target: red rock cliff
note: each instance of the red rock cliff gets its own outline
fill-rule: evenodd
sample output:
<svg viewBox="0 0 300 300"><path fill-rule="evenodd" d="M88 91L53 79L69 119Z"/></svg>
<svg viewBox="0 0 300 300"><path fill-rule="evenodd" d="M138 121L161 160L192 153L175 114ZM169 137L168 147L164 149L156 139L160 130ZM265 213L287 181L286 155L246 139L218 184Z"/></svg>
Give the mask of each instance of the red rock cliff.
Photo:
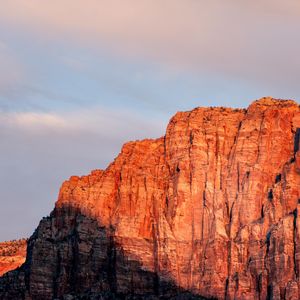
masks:
<svg viewBox="0 0 300 300"><path fill-rule="evenodd" d="M300 221L298 217L300 206L300 156L299 152L300 128L300 108L294 101L264 98L252 103L248 109L208 108L197 108L191 111L178 113L171 119L164 137L154 140L144 140L125 144L120 154L106 170L96 170L87 176L79 177L75 176L63 183L55 208L50 217L43 220L29 242L27 260L22 270L17 273L9 274L0 280L0 295L5 299L17 299L22 292L29 299L45 299L62 298L67 295L110 293L124 297L138 295L138 299L163 295L172 299L181 294L190 299L200 296L222 299L300 299ZM12 292L12 286L18 285L19 292Z"/></svg>

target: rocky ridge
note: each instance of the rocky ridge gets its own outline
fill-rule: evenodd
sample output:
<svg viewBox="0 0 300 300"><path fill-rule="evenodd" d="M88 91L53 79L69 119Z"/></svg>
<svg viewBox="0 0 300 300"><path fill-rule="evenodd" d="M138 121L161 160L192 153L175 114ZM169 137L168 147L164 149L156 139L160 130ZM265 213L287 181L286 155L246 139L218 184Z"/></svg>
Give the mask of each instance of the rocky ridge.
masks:
<svg viewBox="0 0 300 300"><path fill-rule="evenodd" d="M222 299L300 299L300 220L297 213L300 208L300 111L299 106L295 101L263 98L252 103L247 109L213 108L197 108L188 112L179 112L170 121L164 137L157 139L132 142L125 144L117 158L104 170L96 170L87 176L74 176L62 184L55 208L49 217L44 218L29 241L26 262L19 270L8 273L0 279L0 299L114 299L198 299L202 297Z"/></svg>

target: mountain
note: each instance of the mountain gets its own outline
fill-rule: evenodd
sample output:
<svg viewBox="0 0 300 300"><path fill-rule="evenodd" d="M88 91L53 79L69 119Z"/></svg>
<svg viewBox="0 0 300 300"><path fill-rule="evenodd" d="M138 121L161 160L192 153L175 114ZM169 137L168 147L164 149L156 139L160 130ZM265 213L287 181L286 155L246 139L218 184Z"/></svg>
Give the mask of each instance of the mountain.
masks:
<svg viewBox="0 0 300 300"><path fill-rule="evenodd" d="M177 113L169 122L165 136L157 139L131 142L125 144L117 158L104 170L96 170L83 177L74 176L63 183L54 209L49 217L43 219L28 242L26 262L18 269L4 275L0 280L0 299L201 299L206 298L229 299L300 299L300 219L298 215L300 207L300 107L295 101L263 98L252 103L247 109L213 108L197 108L191 111Z"/></svg>
<svg viewBox="0 0 300 300"><path fill-rule="evenodd" d="M27 240L25 239L21 239L19 240L15 240L3 242L0 242L0 276L9 271L17 268L23 264L25 260L26 252Z"/></svg>

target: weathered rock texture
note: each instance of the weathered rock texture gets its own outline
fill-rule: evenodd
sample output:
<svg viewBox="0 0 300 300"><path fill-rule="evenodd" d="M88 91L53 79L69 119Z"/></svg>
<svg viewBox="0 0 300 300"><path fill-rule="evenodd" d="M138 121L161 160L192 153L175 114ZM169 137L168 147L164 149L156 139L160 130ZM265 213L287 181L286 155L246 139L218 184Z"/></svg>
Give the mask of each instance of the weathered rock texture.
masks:
<svg viewBox="0 0 300 300"><path fill-rule="evenodd" d="M222 299L300 299L300 221L298 214L300 207L300 155L299 151L300 129L300 109L296 102L264 98L251 104L248 109L210 108L197 108L191 111L178 113L171 119L164 137L154 140L144 140L125 144L120 154L106 170L96 170L87 176L71 178L63 184L54 210L49 217L42 220L38 228L29 241L27 259L21 270L9 273L0 280L0 299L72 299L71 295L81 295L87 299L100 294L110 300L114 296L141 299L163 295L167 299L182 295L188 299L199 296Z"/></svg>
<svg viewBox="0 0 300 300"><path fill-rule="evenodd" d="M19 239L21 240L17 240L2 242L0 242L0 276L7 272L15 269L22 265L24 263L26 255L27 240L25 239Z"/></svg>

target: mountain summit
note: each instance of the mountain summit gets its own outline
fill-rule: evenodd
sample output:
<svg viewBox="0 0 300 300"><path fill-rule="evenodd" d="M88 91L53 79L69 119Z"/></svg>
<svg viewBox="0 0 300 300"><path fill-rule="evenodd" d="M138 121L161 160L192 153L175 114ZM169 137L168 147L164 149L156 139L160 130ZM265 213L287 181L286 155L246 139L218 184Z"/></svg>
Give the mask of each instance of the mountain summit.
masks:
<svg viewBox="0 0 300 300"><path fill-rule="evenodd" d="M125 144L117 158L104 170L96 170L83 177L74 176L63 183L54 209L50 216L42 220L28 242L26 262L18 270L7 273L0 280L0 299L201 299L206 298L229 299L300 299L300 220L298 214L300 207L300 109L298 104L291 100L280 100L267 97L254 102L247 109L215 108L199 108L186 112L178 112L169 122L165 136L157 139L131 142Z"/></svg>

